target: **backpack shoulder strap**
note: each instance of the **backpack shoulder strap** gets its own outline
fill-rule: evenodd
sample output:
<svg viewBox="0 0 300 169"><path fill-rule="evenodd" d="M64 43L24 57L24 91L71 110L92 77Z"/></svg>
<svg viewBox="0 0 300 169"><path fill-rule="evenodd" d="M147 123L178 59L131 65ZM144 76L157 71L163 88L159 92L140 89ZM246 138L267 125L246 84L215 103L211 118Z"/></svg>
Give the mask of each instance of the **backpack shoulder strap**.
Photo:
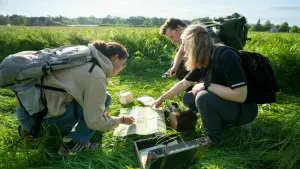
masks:
<svg viewBox="0 0 300 169"><path fill-rule="evenodd" d="M214 63L213 63L215 59L218 59L219 60L218 56L219 58L225 51L230 49L234 51L239 55L240 55L240 52L236 50L236 49L229 46L219 46L215 51L213 58L210 62L208 66L206 71L208 71L205 73L208 73L205 78L206 78L205 80L209 82L213 81L212 80L214 65Z"/></svg>
<svg viewBox="0 0 300 169"><path fill-rule="evenodd" d="M234 51L239 54L240 52L234 48L229 46L219 46L216 50L214 56L214 57L218 57L222 55L222 54L225 50L230 49Z"/></svg>
<svg viewBox="0 0 300 169"><path fill-rule="evenodd" d="M204 81L206 81L210 83L212 80L214 65L215 59L219 59L217 57L221 56L222 53L227 49L229 48L226 46L219 46L215 51L213 54L213 58L210 61L206 69Z"/></svg>
<svg viewBox="0 0 300 169"><path fill-rule="evenodd" d="M92 58L90 62L93 63L93 64L89 70L89 73L91 73L96 65L100 67L102 70L102 68L98 61L94 58Z"/></svg>
<svg viewBox="0 0 300 169"><path fill-rule="evenodd" d="M229 49L233 50L234 51L239 55L240 55L240 52L234 48L233 48L229 46L221 46L217 48L215 52L214 57L220 57L224 51L228 50ZM240 119L242 114L241 113L243 106L242 108L242 104L239 104L239 112L237 117L235 121L235 125L238 125L238 123ZM210 78L209 80L211 81L211 77L213 72L212 71L209 77ZM210 71L214 70L213 69L213 66L210 67L212 67Z"/></svg>

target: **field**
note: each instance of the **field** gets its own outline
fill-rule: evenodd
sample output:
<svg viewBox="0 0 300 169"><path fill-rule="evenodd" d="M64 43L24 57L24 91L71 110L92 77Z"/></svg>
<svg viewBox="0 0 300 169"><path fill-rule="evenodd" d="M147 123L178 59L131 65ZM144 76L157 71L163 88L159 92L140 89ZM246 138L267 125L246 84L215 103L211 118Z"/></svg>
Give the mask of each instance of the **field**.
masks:
<svg viewBox="0 0 300 169"><path fill-rule="evenodd" d="M189 168L194 169L206 168L211 169L260 169L264 168L271 169L300 169L300 148L299 144L300 134L300 91L299 87L300 79L300 34L282 33L250 33L251 41L248 41L245 50L259 52L266 56L271 60L281 91L278 95L278 102L274 104L259 105L259 117L253 123L240 127L235 127L226 132L224 141L218 146L208 150L204 155L202 161ZM158 34L158 29L152 28L118 28L76 27L72 28L66 27L0 27L0 61L9 54L24 50L36 50L46 47L55 47L68 44L85 44L93 40L103 39L109 41L117 41L125 45L129 52L128 67L118 76L110 79L108 91L113 95L113 103L109 110L109 115L118 115L121 106L116 95L122 90L132 91L135 97L146 95L157 97L177 82L172 78L164 79L160 77L168 69L176 51L177 47ZM14 115L14 110L16 103L12 92L5 89L0 89L0 168L50 168L125 168L130 169L139 168L138 160L134 151L133 142L144 137L136 136L130 136L122 139L112 137L113 131L102 133L97 133L93 140L102 143L102 147L97 151L86 152L65 158L57 157L57 151L61 141L61 137L47 134L38 140L32 142L24 140L19 142L17 131L18 124ZM203 136L203 130L199 119L195 132L176 133L186 140ZM166 102L175 101L180 103L181 95ZM135 101L131 106L139 104Z"/></svg>

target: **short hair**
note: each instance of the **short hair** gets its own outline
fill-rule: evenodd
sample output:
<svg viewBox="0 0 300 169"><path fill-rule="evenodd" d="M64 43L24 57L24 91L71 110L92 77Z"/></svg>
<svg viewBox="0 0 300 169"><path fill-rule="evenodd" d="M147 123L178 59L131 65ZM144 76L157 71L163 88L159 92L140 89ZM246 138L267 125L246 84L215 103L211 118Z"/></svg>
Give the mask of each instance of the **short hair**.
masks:
<svg viewBox="0 0 300 169"><path fill-rule="evenodd" d="M164 24L160 27L160 33L161 35L165 35L166 34L166 30L169 28L175 30L179 25L183 27L187 27L187 24L181 20L176 18L170 18L166 20Z"/></svg>

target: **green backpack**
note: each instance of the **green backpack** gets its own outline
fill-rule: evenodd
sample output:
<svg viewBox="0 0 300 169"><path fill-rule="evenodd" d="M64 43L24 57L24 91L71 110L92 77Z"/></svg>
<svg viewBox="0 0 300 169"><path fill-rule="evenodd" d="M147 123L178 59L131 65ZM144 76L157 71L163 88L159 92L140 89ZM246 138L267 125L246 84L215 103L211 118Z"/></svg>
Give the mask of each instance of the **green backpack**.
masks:
<svg viewBox="0 0 300 169"><path fill-rule="evenodd" d="M248 25L245 17L243 16L239 16L234 15L224 18L220 18L212 20L214 21L208 22L204 22L203 24L208 28L212 28L219 38L225 45L232 47L238 50L242 50L245 45L247 40L251 40L246 36L248 35L249 25Z"/></svg>

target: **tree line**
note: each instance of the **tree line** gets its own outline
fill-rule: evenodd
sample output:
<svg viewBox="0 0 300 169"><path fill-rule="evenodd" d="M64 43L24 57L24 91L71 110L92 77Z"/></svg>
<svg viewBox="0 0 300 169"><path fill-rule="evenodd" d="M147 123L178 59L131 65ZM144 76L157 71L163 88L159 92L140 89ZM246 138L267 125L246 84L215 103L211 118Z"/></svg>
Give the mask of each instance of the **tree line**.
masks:
<svg viewBox="0 0 300 169"><path fill-rule="evenodd" d="M97 18L93 16L85 17L69 18L62 16L58 16L52 17L54 16L40 17L29 17L13 14L15 15L8 16L10 15L3 16L5 15L0 15L0 25L5 25L9 24L13 25L34 26L54 26L63 25L61 26L68 25L123 25L146 26L159 26L163 24L165 22L166 18L160 18L154 17L148 18L141 16L134 16L127 18L117 17L111 16L109 15L103 18Z"/></svg>
<svg viewBox="0 0 300 169"><path fill-rule="evenodd" d="M270 20L265 21L264 24L261 24L259 19L256 24L251 24L250 29L250 31L256 31L261 32L266 31L283 32L300 33L300 27L299 27L295 25L291 27L289 26L288 22L285 22L281 24L276 25L271 23Z"/></svg>
<svg viewBox="0 0 300 169"><path fill-rule="evenodd" d="M62 25L60 26L73 25L123 25L138 26L153 27L157 27L161 26L165 22L167 18L150 17L136 16L132 16L128 18L125 18L108 15L108 16L102 18L98 18L93 16L85 17L69 18L62 16L31 17L27 17L22 15L12 14L14 15L0 15L0 25L5 25L9 24L13 25L34 26L57 26ZM291 28L287 22L277 25L273 24L268 20L263 24L260 23L260 19L256 24L249 24L250 31L264 31L287 32L300 33L300 27L294 25ZM197 18L190 20L183 20L188 24L193 23L206 22L210 22L216 18L202 17L204 18ZM240 14L235 13L231 16L240 16Z"/></svg>

